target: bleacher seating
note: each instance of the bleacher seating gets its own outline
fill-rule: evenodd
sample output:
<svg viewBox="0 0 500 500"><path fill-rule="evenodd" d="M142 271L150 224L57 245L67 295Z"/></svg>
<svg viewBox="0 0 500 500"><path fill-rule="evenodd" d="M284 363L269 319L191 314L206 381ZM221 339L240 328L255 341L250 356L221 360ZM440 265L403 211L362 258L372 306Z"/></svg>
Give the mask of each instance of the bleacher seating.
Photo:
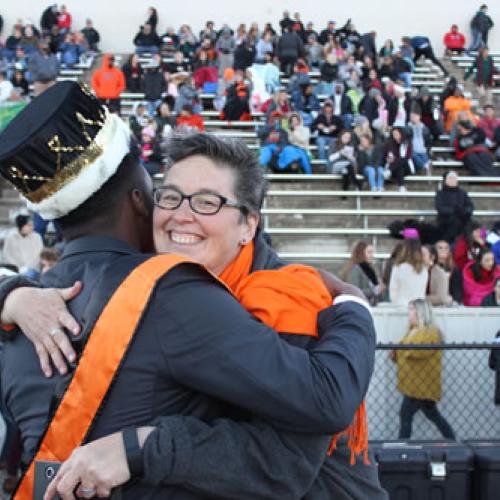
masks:
<svg viewBox="0 0 500 500"><path fill-rule="evenodd" d="M321 261L336 266L349 255L350 246L356 239L367 238L375 245L377 258L383 259L387 257L394 243L387 229L387 224L396 218L418 218L430 221L434 219L433 200L436 189L442 185L442 173L449 168L460 170L464 165L454 159L453 149L448 144L448 136L442 135L432 149L432 174L406 177L410 191L403 193L397 192L388 184L386 192L376 193L365 191L340 191L341 176L326 174L324 161L312 159L314 175L308 176L297 174L268 174L270 189L263 212L264 227L283 256L293 260ZM256 130L264 123L265 117L261 112L253 113L251 121L232 122L220 120L220 113L213 108L214 94L200 94L205 108L202 114L206 129L221 136L240 138L254 151L260 149ZM460 180L466 186L476 206L475 217L486 225L500 218L499 193L491 186L498 178L480 178L464 175ZM425 84L437 100L446 82L442 74L435 66L418 66L413 74L412 83L416 89ZM125 119L132 114L134 105L139 102L144 102L145 94L125 92L121 95L122 115ZM92 61L71 70L62 70L59 79L89 80ZM12 197L10 202L0 205L0 221L4 222L15 204ZM472 58L453 58L453 62L463 67L472 63ZM313 82L319 78L319 72L311 71L310 76ZM310 150L314 157L318 149L312 140ZM117 64L121 65L126 56L116 55ZM140 60L146 65L151 59L143 56ZM154 180L160 183L161 175ZM281 79L282 84L286 84L286 78ZM500 54L495 58L500 62ZM323 100L328 96L318 96Z"/></svg>

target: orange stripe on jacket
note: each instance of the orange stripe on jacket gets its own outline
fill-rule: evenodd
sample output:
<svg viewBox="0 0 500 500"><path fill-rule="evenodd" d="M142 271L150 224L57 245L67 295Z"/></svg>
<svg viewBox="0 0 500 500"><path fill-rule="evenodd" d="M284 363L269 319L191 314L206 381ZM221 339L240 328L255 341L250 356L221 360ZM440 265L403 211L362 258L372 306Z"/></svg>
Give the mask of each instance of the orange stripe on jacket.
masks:
<svg viewBox="0 0 500 500"><path fill-rule="evenodd" d="M276 270L266 270L251 272L254 254L254 242L243 247L239 255L222 273L219 277L233 292L242 306L268 326L282 333L296 334L317 337L317 318L319 312L332 304L332 298L318 272L313 268L302 265L289 265ZM332 454L336 448L339 437L346 436L351 454L351 464L355 464L355 456L362 453L364 461L368 464L368 433L365 402L363 401L357 411L350 426L344 431L334 436L327 454Z"/></svg>

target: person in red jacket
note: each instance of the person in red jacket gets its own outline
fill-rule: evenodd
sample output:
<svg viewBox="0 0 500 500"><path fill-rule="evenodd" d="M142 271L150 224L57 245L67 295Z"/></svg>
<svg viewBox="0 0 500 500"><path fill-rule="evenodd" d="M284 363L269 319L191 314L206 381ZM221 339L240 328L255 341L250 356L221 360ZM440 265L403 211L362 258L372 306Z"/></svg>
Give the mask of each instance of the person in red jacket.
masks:
<svg viewBox="0 0 500 500"><path fill-rule="evenodd" d="M61 34L65 34L71 30L72 18L71 14L67 11L67 9L65 5L61 5L61 8L58 17L58 26Z"/></svg>
<svg viewBox="0 0 500 500"><path fill-rule="evenodd" d="M193 114L193 107L189 104L185 104L182 108L180 113L176 121L177 130L178 129L189 131L196 131L197 128L200 132L205 130L204 123L201 115L197 114Z"/></svg>
<svg viewBox="0 0 500 500"><path fill-rule="evenodd" d="M114 66L115 59L113 55L109 54L104 54L101 67L95 71L92 76L92 87L97 97L103 104L107 106L110 112L120 114L120 95L125 88L125 78L123 72Z"/></svg>
<svg viewBox="0 0 500 500"><path fill-rule="evenodd" d="M452 24L450 32L446 33L444 37L443 42L446 48L445 53L447 56L456 55L460 55L464 53L466 40L464 34L460 33L456 24Z"/></svg>

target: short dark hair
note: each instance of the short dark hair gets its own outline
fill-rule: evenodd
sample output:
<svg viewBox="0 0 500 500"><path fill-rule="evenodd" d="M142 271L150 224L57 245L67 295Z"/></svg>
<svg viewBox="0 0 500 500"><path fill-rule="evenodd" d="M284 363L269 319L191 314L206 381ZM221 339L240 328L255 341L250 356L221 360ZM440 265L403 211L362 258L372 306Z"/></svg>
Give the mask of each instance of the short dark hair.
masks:
<svg viewBox="0 0 500 500"><path fill-rule="evenodd" d="M210 134L197 132L186 134L174 134L166 144L167 166L166 174L173 164L190 157L200 155L209 159L221 167L231 170L235 175L235 194L238 202L247 208L249 213L259 213L261 208L266 191L266 182L259 164L255 156L241 140L224 138Z"/></svg>
<svg viewBox="0 0 500 500"><path fill-rule="evenodd" d="M132 139L129 153L123 158L114 175L107 180L100 189L96 192L81 205L65 216L56 220L63 233L67 231L90 225L98 221L100 222L114 219L118 210L120 209L124 195L134 188L137 177L134 173L134 170L142 167L139 160L140 156L140 151L137 142Z"/></svg>

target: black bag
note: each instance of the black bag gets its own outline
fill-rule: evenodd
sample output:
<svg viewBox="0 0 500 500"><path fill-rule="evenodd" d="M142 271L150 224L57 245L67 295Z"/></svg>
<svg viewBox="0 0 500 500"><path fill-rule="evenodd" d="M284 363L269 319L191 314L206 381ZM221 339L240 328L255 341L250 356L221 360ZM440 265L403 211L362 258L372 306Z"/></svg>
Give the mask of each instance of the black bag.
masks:
<svg viewBox="0 0 500 500"><path fill-rule="evenodd" d="M473 452L470 448L462 444L451 441L439 441L429 442L395 442L371 443L371 448L378 464L381 483L389 494L391 500L427 500L431 499L450 500L471 500L472 486Z"/></svg>
<svg viewBox="0 0 500 500"><path fill-rule="evenodd" d="M473 478L473 500L497 500L500 496L500 441L469 441L465 443L472 449L474 456L474 465L475 463Z"/></svg>

